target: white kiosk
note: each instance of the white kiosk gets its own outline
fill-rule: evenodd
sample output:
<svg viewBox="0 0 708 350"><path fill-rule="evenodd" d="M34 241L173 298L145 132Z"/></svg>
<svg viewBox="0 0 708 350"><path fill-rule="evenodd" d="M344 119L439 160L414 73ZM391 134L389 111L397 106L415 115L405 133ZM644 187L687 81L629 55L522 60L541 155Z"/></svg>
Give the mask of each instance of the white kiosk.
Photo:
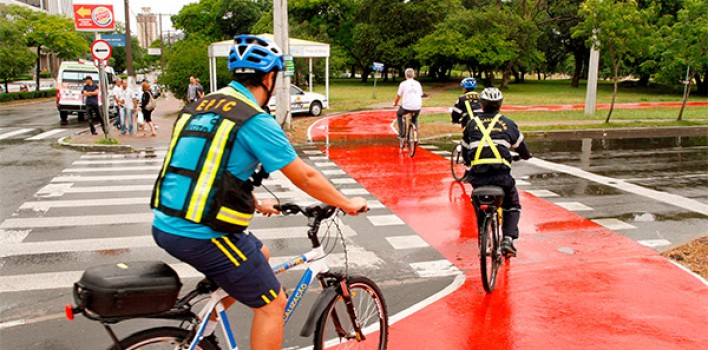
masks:
<svg viewBox="0 0 708 350"><path fill-rule="evenodd" d="M299 58L309 58L309 91L312 92L313 62L313 58L325 58L326 62L325 79L326 96L329 101L329 67L330 45L325 43L304 40L300 39L290 38L289 41L290 55ZM228 57L229 52L234 43L232 39L210 44L208 48L209 62L210 88L210 92L216 91L218 88L216 85L216 57ZM275 42L273 34L260 34L256 36Z"/></svg>

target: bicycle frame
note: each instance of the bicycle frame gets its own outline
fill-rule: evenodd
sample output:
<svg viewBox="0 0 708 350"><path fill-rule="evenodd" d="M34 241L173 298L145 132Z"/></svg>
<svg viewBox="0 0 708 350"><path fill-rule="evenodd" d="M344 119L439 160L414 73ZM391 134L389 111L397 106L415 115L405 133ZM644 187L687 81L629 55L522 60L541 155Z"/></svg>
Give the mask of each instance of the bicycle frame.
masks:
<svg viewBox="0 0 708 350"><path fill-rule="evenodd" d="M287 302L284 314L284 322L283 327L287 324L293 312L298 306L309 287L316 277L329 271L329 267L326 261L326 255L322 246L320 246L304 254L272 268L273 272L277 275L303 264L307 264L308 267L297 284L297 288L290 296ZM228 349L233 350L239 350L222 302L229 295L220 288L211 293L210 299L199 313L200 323L193 341L188 348L188 350L194 350L204 334L205 329L211 315L215 310L223 333L228 343Z"/></svg>

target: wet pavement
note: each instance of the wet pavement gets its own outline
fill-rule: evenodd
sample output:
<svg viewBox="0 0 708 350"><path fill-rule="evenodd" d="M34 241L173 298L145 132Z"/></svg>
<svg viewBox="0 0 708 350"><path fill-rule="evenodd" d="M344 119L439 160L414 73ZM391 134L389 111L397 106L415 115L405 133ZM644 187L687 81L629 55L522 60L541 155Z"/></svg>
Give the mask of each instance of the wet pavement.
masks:
<svg viewBox="0 0 708 350"><path fill-rule="evenodd" d="M413 159L399 153L390 125L392 113L365 112L328 119L328 128L317 129L311 134L316 142L330 141L322 148L328 156L468 276L465 283L451 294L392 325L390 343L397 349L462 349L485 348L516 349L567 348L700 349L707 343L708 284L665 259L656 252L565 208L572 206L565 202L553 203L521 189L523 212L520 225L521 237L517 242L519 256L502 267L496 290L487 296L482 289L478 263L474 214L469 201L469 186L455 183L450 174L450 164L443 149L420 149ZM515 168L515 175L534 185L538 178L575 180L565 173L520 163ZM625 197L635 203L649 201L641 195L586 182L578 191L606 195L602 200L610 202ZM681 155L688 169L698 169L705 160L704 149L699 145L697 151ZM696 217L705 226L705 217L661 202L651 204ZM651 153L636 157L637 161L655 156ZM579 158L565 150L566 159Z"/></svg>

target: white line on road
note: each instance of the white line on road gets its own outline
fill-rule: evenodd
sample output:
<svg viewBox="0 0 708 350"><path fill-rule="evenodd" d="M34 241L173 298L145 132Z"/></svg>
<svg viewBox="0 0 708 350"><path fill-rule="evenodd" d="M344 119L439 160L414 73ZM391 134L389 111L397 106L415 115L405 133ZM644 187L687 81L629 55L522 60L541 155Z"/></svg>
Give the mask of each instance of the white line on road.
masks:
<svg viewBox="0 0 708 350"><path fill-rule="evenodd" d="M68 129L54 129L31 137L24 139L27 140L39 140L47 138L50 136L66 131Z"/></svg>
<svg viewBox="0 0 708 350"><path fill-rule="evenodd" d="M642 196L704 215L708 215L708 205L702 203L698 201L673 194L650 189L630 183L625 180L603 176L592 173L570 166L551 162L536 158L527 160L528 163L554 171L565 173L582 178L627 192Z"/></svg>
<svg viewBox="0 0 708 350"><path fill-rule="evenodd" d="M55 184L49 184L38 191L35 195L35 197L44 198L61 197L66 193L92 193L115 192L149 192L153 190L153 185L129 185L107 186L90 186L72 187L74 183L59 183Z"/></svg>
<svg viewBox="0 0 708 350"><path fill-rule="evenodd" d="M64 176L60 176L56 177L51 180L52 183L63 182L76 182L113 181L139 180L143 180L147 179L155 181L157 174L145 174L143 175L130 175L108 176L84 176L76 175Z"/></svg>
<svg viewBox="0 0 708 350"><path fill-rule="evenodd" d="M160 158L151 158L149 159L125 159L95 160L79 160L72 163L74 165L95 165L124 164L133 164L154 163L158 163L164 161Z"/></svg>
<svg viewBox="0 0 708 350"><path fill-rule="evenodd" d="M100 167L78 168L68 168L63 170L62 172L108 172L131 171L154 171L161 170L162 166L136 166L134 167Z"/></svg>
<svg viewBox="0 0 708 350"><path fill-rule="evenodd" d="M84 207L124 205L143 204L147 206L150 202L150 197L135 197L131 198L103 198L79 200L54 200L40 201L26 202L20 206L19 210L24 210L45 211L51 208L68 207Z"/></svg>
<svg viewBox="0 0 708 350"><path fill-rule="evenodd" d="M32 131L33 130L35 130L31 128L25 128L21 129L6 133L2 134L0 134L0 140L9 138L14 136Z"/></svg>
<svg viewBox="0 0 708 350"><path fill-rule="evenodd" d="M0 225L0 229L40 228L47 227L84 226L110 225L144 223L150 223L153 219L153 213L147 213L118 214L110 215L84 216L58 217L24 218L7 219Z"/></svg>

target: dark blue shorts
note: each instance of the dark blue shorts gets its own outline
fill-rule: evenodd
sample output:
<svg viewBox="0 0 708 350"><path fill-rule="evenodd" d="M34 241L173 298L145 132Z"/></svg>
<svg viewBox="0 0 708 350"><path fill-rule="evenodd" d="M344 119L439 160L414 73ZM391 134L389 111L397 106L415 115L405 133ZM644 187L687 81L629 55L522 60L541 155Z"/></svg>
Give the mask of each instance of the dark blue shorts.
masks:
<svg viewBox="0 0 708 350"><path fill-rule="evenodd" d="M265 257L260 250L263 245L259 239L250 233L234 233L213 239L196 239L169 234L153 227L153 236L157 244L174 257L192 266L215 282L230 295L242 303L252 308L259 308L268 304L278 296L281 286Z"/></svg>

